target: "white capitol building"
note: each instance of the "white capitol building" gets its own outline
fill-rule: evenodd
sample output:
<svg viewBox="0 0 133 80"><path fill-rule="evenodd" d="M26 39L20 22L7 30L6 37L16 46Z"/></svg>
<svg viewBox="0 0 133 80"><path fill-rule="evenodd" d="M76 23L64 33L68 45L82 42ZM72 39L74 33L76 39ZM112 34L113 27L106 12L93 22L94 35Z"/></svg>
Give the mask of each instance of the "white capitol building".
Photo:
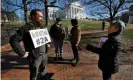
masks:
<svg viewBox="0 0 133 80"><path fill-rule="evenodd" d="M81 19L85 19L86 17L84 14L84 8L81 4L81 3L77 1L78 2L74 2L72 3L64 9L63 10L59 8L51 7L48 8L49 14L48 12L49 19L61 18L62 19L70 19L74 18Z"/></svg>

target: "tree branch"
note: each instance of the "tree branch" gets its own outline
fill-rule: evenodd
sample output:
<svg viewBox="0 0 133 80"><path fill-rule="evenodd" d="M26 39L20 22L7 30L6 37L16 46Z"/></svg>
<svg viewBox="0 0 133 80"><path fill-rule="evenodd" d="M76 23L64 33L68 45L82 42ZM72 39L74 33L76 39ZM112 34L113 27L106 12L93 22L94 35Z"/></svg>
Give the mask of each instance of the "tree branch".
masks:
<svg viewBox="0 0 133 80"><path fill-rule="evenodd" d="M24 7L16 4L13 4L13 3L9 1L3 0L4 2L5 3L9 5L19 7L23 8Z"/></svg>

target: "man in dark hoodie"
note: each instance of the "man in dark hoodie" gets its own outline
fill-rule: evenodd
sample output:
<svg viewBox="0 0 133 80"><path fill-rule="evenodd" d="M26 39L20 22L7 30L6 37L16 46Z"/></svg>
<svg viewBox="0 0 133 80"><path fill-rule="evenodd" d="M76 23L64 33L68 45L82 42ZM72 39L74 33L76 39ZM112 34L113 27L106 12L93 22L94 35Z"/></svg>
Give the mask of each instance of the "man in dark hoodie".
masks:
<svg viewBox="0 0 133 80"><path fill-rule="evenodd" d="M63 42L65 38L65 31L63 27L60 23L61 19L60 18L56 18L56 22L51 26L50 31L50 35L53 40L53 41L55 48L56 57L55 58L56 60L60 59L58 60L63 60L63 52L64 54L63 47Z"/></svg>
<svg viewBox="0 0 133 80"><path fill-rule="evenodd" d="M117 72L118 72L118 56L120 52L120 35L123 31L125 27L125 24L121 21L115 21L113 22L112 22L108 29L108 39L103 43L102 47L99 48L89 44L86 46L86 49L98 54L99 54L99 60L98 65L102 72L103 80L111 80L111 75Z"/></svg>
<svg viewBox="0 0 133 80"><path fill-rule="evenodd" d="M35 10L32 10L30 14L31 18L31 22L27 23L22 27L19 28L16 32L11 38L9 42L14 51L21 57L23 58L27 58L29 61L29 66L30 76L30 80L37 80L42 78L42 80L45 79L43 80L47 80L46 72L47 56L47 45L43 45L39 47L35 48L34 47L29 31L30 30L40 29L42 24L43 16L42 12L40 11L42 10L37 9L33 9ZM20 45L20 42L23 41L25 50L25 52Z"/></svg>

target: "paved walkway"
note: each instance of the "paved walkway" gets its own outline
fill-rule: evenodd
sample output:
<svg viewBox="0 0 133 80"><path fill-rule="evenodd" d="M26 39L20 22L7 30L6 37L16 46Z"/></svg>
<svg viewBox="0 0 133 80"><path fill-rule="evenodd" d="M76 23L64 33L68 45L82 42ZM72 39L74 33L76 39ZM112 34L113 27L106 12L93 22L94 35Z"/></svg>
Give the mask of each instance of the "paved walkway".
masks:
<svg viewBox="0 0 133 80"><path fill-rule="evenodd" d="M49 62L47 66L47 71L49 76L51 80L102 80L101 77L101 71L99 70L97 65L98 61L98 55L92 53L84 50L80 52L80 65L76 67L72 67L70 59L74 58L73 57L71 47L69 43L65 43L64 48L64 59L66 60L60 61L54 61L53 59L55 55L53 46L51 44L51 48L50 46L48 55L49 59ZM29 80L29 76L28 63L26 59L22 59L12 51L12 50L8 43L7 45L0 47L2 48L1 63L1 79L4 80ZM133 64L124 64L120 65L120 70L118 74L113 75L113 80L133 80Z"/></svg>
<svg viewBox="0 0 133 80"><path fill-rule="evenodd" d="M71 60L73 57L71 47L68 43L64 45L64 59L66 60L60 61L54 61L53 59L55 55L53 46L52 45L50 49L49 47L49 52L48 54L49 58L49 62L47 66L47 70L49 75L51 75L51 78L55 80L79 80L83 79L84 80L88 79L92 80L97 80L99 79L95 79L100 77L100 71L97 66L97 59L98 59L96 55L92 54L85 54L84 52L80 52L80 54L81 62L79 66L75 67L74 68L71 64L70 58ZM1 61L2 67L1 69L2 75L1 74L2 80L29 80L29 77L28 64L27 60L23 59L22 59L15 54L12 50L10 50L6 52L5 51L3 55L2 53ZM97 71L94 71L95 70Z"/></svg>
<svg viewBox="0 0 133 80"><path fill-rule="evenodd" d="M55 56L54 51L54 49L52 45L50 49L49 47L49 52L48 54L49 58L49 62L47 66L47 71L51 80L101 80L101 72L98 68L97 65L98 59L98 55L94 54L90 52L86 52L85 50L80 52L80 56L81 62L80 60L80 65L76 67L74 67L71 65L71 61L68 61L73 58L71 47L68 43L64 45L64 59L66 60L60 61L54 61L53 58ZM1 57L1 76L2 80L29 80L29 77L28 64L27 60L23 59L22 59L15 54L12 50L10 50L3 53ZM133 64L131 65L121 65L120 68L120 72L117 74L113 76L113 80L133 80L133 73L132 75L133 69Z"/></svg>

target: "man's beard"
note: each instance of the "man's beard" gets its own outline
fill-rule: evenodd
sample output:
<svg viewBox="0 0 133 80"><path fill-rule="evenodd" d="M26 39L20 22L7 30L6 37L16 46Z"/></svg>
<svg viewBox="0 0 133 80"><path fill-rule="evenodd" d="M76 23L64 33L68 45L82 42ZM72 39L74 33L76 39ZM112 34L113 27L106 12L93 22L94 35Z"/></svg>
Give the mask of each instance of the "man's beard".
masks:
<svg viewBox="0 0 133 80"><path fill-rule="evenodd" d="M38 26L42 25L43 22L42 21L38 21L37 24Z"/></svg>

